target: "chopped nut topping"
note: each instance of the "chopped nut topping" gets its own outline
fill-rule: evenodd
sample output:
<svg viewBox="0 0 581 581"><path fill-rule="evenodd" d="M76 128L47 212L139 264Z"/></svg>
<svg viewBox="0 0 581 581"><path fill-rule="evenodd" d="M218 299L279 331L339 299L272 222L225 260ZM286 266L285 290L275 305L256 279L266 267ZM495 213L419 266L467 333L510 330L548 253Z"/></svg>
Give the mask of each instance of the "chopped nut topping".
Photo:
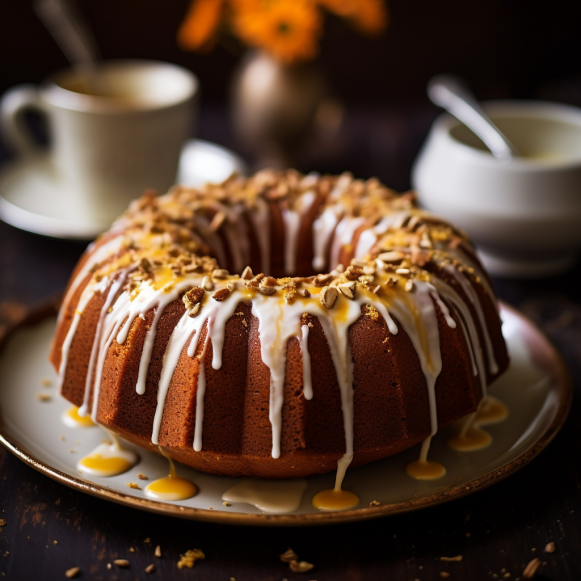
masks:
<svg viewBox="0 0 581 581"><path fill-rule="evenodd" d="M534 578L537 572L541 565L541 561L538 557L530 561L525 568L522 575L523 579L527 580Z"/></svg>
<svg viewBox="0 0 581 581"><path fill-rule="evenodd" d="M254 278L254 275L252 269L248 265L244 270L241 276L242 279L247 280Z"/></svg>
<svg viewBox="0 0 581 581"><path fill-rule="evenodd" d="M230 281L227 285L227 289L232 292L233 291L238 287L236 286L238 286L236 281Z"/></svg>
<svg viewBox="0 0 581 581"><path fill-rule="evenodd" d="M121 568L126 568L130 566L130 562L128 560L124 559L116 559L112 562L116 565Z"/></svg>
<svg viewBox="0 0 581 581"><path fill-rule="evenodd" d="M391 277L387 280L387 282L386 283L388 287L394 287L397 285L398 281L399 280Z"/></svg>
<svg viewBox="0 0 581 581"><path fill-rule="evenodd" d="M376 285L372 290L373 293L375 294L379 293L381 289L381 285Z"/></svg>
<svg viewBox="0 0 581 581"><path fill-rule="evenodd" d="M363 268L367 265L367 262L355 258L351 260L351 265L356 267Z"/></svg>
<svg viewBox="0 0 581 581"><path fill-rule="evenodd" d="M148 480L148 476L142 473L138 473L138 478L141 480Z"/></svg>
<svg viewBox="0 0 581 581"><path fill-rule="evenodd" d="M38 395L37 393L37 399L42 402L48 402L52 401L52 397L48 394L43 393L39 393Z"/></svg>
<svg viewBox="0 0 581 581"><path fill-rule="evenodd" d="M276 288L271 286L263 286L261 285L258 290L261 294L266 295L272 295L276 293Z"/></svg>
<svg viewBox="0 0 581 581"><path fill-rule="evenodd" d="M553 553L556 551L556 547L554 542L549 542L545 547L545 552L549 553ZM1 523L0 521L0 526L4 526Z"/></svg>
<svg viewBox="0 0 581 581"><path fill-rule="evenodd" d="M292 572L297 573L302 573L307 572L314 568L314 565L305 561L298 561L294 560L289 563L289 567Z"/></svg>
<svg viewBox="0 0 581 581"><path fill-rule="evenodd" d="M316 275L313 282L315 286L319 287L323 287L324 286L328 283L332 281L333 277L331 274L319 274L317 275Z"/></svg>
<svg viewBox="0 0 581 581"><path fill-rule="evenodd" d="M405 290L409 292L413 290L414 288L414 282L412 279L408 279L406 282L405 286Z"/></svg>
<svg viewBox="0 0 581 581"><path fill-rule="evenodd" d="M441 562L442 561L449 562L458 562L462 561L463 557L462 555L456 555L458 556L450 557L440 557Z"/></svg>
<svg viewBox="0 0 581 581"><path fill-rule="evenodd" d="M356 280L360 277L364 275L364 273L362 269L354 266L349 266L345 272L344 274L347 279L351 281L355 281Z"/></svg>
<svg viewBox="0 0 581 581"><path fill-rule="evenodd" d="M185 567L189 568L193 568L196 560L200 560L205 559L204 553L199 549L187 550L184 556L180 554L180 561L178 561L177 566L180 570Z"/></svg>
<svg viewBox="0 0 581 581"><path fill-rule="evenodd" d="M145 257L143 257L139 263L139 267L145 274L150 275L152 274L153 268L151 262Z"/></svg>
<svg viewBox="0 0 581 581"><path fill-rule="evenodd" d="M80 567L75 567L68 569L65 573L65 577L69 578L73 578L77 577L80 573L81 571Z"/></svg>
<svg viewBox="0 0 581 581"><path fill-rule="evenodd" d="M418 248L412 248L411 258L411 262L417 266L422 267L430 261L432 253L426 250L422 250Z"/></svg>
<svg viewBox="0 0 581 581"><path fill-rule="evenodd" d="M201 306L201 302L203 299L205 294L205 290L200 287L194 287L186 293L185 293L182 299L185 305L187 313L191 317L197 315L200 310Z"/></svg>
<svg viewBox="0 0 581 581"><path fill-rule="evenodd" d="M143 570L148 574L153 572L155 569L155 564L150 564Z"/></svg>
<svg viewBox="0 0 581 581"><path fill-rule="evenodd" d="M401 274L403 275L410 274L410 270L406 268L399 268L395 270L396 274Z"/></svg>
<svg viewBox="0 0 581 581"><path fill-rule="evenodd" d="M212 298L217 301L220 302L224 301L230 294L231 292L228 288L224 288L217 291L213 294Z"/></svg>
<svg viewBox="0 0 581 581"><path fill-rule="evenodd" d="M388 263L399 262L405 258L405 254L399 251L391 251L385 252L379 254L377 258L382 261Z"/></svg>
<svg viewBox="0 0 581 581"><path fill-rule="evenodd" d="M347 298L352 299L355 297L357 285L356 281L351 281L347 283L338 284L338 288L342 294L346 296Z"/></svg>
<svg viewBox="0 0 581 581"><path fill-rule="evenodd" d="M365 306L366 310L365 314L371 318L373 320L378 320L380 315L379 316L379 312L375 306L371 305L367 305Z"/></svg>
<svg viewBox="0 0 581 581"><path fill-rule="evenodd" d="M309 289L298 289L298 291L297 291L299 295L305 298L309 298L311 295L311 293L307 290Z"/></svg>
<svg viewBox="0 0 581 581"><path fill-rule="evenodd" d="M298 555L290 548L289 547L286 552L280 555L280 559L282 562L286 562L297 561L298 559Z"/></svg>
<svg viewBox="0 0 581 581"><path fill-rule="evenodd" d="M215 269L212 273L212 277L215 278L219 279L223 279L229 276L229 272L227 270L223 269Z"/></svg>
<svg viewBox="0 0 581 581"><path fill-rule="evenodd" d="M260 280L260 285L263 286L267 286L272 287L276 286L277 282L275 278L270 276L266 276Z"/></svg>
<svg viewBox="0 0 581 581"><path fill-rule="evenodd" d="M363 267L363 271L365 275L375 275L376 271L375 267L370 265L367 265Z"/></svg>
<svg viewBox="0 0 581 581"><path fill-rule="evenodd" d="M156 557L160 558L162 555L160 545L157 545L154 552L155 557Z"/></svg>
<svg viewBox="0 0 581 581"><path fill-rule="evenodd" d="M227 502L228 501L223 501L223 506L230 507L228 506L232 506L231 503Z"/></svg>
<svg viewBox="0 0 581 581"><path fill-rule="evenodd" d="M126 483L126 485L127 487L132 489L141 490L141 487L136 483L128 482L130 483Z"/></svg>
<svg viewBox="0 0 581 581"><path fill-rule="evenodd" d="M369 507L378 506L380 506L382 503L376 500L374 500L370 502Z"/></svg>
<svg viewBox="0 0 581 581"><path fill-rule="evenodd" d="M337 301L338 292L336 288L331 286L326 286L322 288L322 289L319 295L320 301L327 309L331 309L335 305L336 299Z"/></svg>
<svg viewBox="0 0 581 581"><path fill-rule="evenodd" d="M209 276L205 276L202 280L201 284L202 288L206 290L206 291L210 291L214 289L214 284L212 280Z"/></svg>

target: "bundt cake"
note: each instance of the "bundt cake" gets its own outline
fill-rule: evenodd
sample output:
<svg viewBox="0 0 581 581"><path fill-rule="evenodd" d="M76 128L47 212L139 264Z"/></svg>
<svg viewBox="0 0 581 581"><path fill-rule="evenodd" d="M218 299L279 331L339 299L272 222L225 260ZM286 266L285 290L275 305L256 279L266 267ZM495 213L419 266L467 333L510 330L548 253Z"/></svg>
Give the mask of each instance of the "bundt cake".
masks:
<svg viewBox="0 0 581 581"><path fill-rule="evenodd" d="M146 192L109 230L90 245L74 271L63 300L50 359L59 373L61 394L104 427L145 448L162 449L171 457L206 473L284 478L322 473L335 469L341 457L356 466L396 453L430 437L440 428L476 410L488 384L507 368L508 362L495 296L465 233L415 206L413 193L397 194L374 179L360 181L346 173L339 176L302 175L293 170L282 172L264 170L248 178L236 174L221 184L194 189L177 187L161 197Z"/></svg>

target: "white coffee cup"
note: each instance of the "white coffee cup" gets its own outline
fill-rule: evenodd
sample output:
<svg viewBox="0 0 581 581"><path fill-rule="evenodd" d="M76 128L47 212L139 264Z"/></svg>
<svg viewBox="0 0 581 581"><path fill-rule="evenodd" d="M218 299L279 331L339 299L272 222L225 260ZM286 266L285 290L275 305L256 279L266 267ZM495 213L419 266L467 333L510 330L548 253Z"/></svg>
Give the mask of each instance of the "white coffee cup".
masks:
<svg viewBox="0 0 581 581"><path fill-rule="evenodd" d="M475 135L454 117L444 114L435 122L413 168L412 183L423 206L445 217L468 232L476 243L485 266L492 274L509 277L531 277L555 274L571 267L581 249L581 109L556 103L529 101L497 101L483 104L490 117L517 148L522 155L507 163L498 162Z"/></svg>
<svg viewBox="0 0 581 581"><path fill-rule="evenodd" d="M71 204L80 220L109 222L126 209L129 202L149 188L164 192L175 182L181 149L191 132L199 85L196 77L187 70L172 64L154 61L126 60L104 62L96 82L70 69L56 74L41 86L24 85L13 88L4 95L0 104L2 125L6 138L21 156L31 158L39 155L39 147L30 134L22 113L30 109L39 111L48 118L50 144L49 155L67 204Z"/></svg>

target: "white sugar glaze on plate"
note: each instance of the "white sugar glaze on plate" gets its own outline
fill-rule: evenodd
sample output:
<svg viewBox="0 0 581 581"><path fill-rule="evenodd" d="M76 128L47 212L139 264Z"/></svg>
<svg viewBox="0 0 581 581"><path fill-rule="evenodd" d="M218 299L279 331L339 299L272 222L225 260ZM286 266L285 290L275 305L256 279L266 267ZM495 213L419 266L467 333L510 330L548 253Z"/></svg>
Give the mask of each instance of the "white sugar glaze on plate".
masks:
<svg viewBox="0 0 581 581"><path fill-rule="evenodd" d="M290 514L265 514L250 504L237 503L227 507L223 505L222 494L243 479L208 475L176 463L177 474L194 482L200 491L195 497L179 502L158 502L147 499L143 491L127 488L127 482L139 482L138 473L146 474L150 481L167 475L167 460L160 455L133 447L142 460L129 471L116 477L102 478L79 474L76 465L79 459L93 450L102 441L103 433L100 429L65 426L60 416L71 405L59 396L55 387L47 388L41 385L42 379L51 379L56 386L54 371L47 360L56 318L50 317L32 326L20 328L10 339L0 354L0 441L25 461L57 480L89 493L141 508L188 518L244 524L309 524L363 519L439 503L491 484L516 470L537 454L555 435L565 419L570 403L571 391L567 374L557 353L543 335L519 313L505 307L502 311L503 327L511 358L510 369L490 389L490 393L507 404L510 416L507 421L485 427L493 435L493 442L488 448L472 453L455 452L446 446L446 441L455 431L451 426L442 430L433 439L430 457L446 466L446 477L432 481L416 481L407 476L405 466L418 457L419 445L392 457L349 470L343 487L357 494L361 501L358 507L347 512L321 513L311 505L315 493L333 487L335 472L307 478L307 485L299 507ZM53 400L45 402L38 399L38 393L50 394ZM369 508L369 502L378 500L383 506Z"/></svg>

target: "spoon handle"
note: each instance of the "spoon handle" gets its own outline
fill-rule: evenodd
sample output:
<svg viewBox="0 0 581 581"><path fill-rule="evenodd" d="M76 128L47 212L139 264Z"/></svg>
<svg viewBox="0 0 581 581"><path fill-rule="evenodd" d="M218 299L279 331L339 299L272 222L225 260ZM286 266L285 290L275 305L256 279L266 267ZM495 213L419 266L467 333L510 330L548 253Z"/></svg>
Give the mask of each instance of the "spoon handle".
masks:
<svg viewBox="0 0 581 581"><path fill-rule="evenodd" d="M472 130L485 144L499 161L506 162L519 155L516 148L492 122L473 95L460 79L452 75L438 75L430 80L428 84L428 94L433 103L445 109Z"/></svg>
<svg viewBox="0 0 581 581"><path fill-rule="evenodd" d="M34 9L49 31L71 64L87 77L89 84L97 84L99 66L98 68L99 56L97 46L89 29L77 12L76 7L65 0L35 0Z"/></svg>

